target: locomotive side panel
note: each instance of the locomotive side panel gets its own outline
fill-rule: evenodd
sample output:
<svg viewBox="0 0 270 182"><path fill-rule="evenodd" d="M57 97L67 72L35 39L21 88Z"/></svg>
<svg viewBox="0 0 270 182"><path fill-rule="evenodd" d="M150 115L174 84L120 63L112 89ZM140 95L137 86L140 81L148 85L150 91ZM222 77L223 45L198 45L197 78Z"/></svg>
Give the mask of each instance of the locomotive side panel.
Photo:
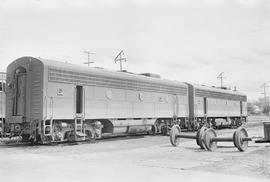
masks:
<svg viewBox="0 0 270 182"><path fill-rule="evenodd" d="M125 99L125 93L123 90L117 89L111 89L103 87L93 87L85 86L85 92L86 96L85 105L85 118L88 119L102 119L119 118L132 117L132 105L128 102Z"/></svg>
<svg viewBox="0 0 270 182"><path fill-rule="evenodd" d="M85 95L85 118L93 119L97 119L104 118L102 119L119 118L158 118L160 117L165 118L173 116L172 101L172 96L168 94L153 93L142 92L138 91L124 90L117 89L113 90L107 88L83 86ZM47 86L46 107L47 118L62 119L73 119L75 115L74 109L75 107L75 95L74 90L75 86L73 84L57 83L49 82ZM180 102L179 115L186 117L186 103L182 101L184 101L186 97L182 96Z"/></svg>
<svg viewBox="0 0 270 182"><path fill-rule="evenodd" d="M211 117L227 117L225 116L239 117L240 115L240 101L226 100L221 99L209 98L208 101L208 116Z"/></svg>
<svg viewBox="0 0 270 182"><path fill-rule="evenodd" d="M133 107L132 103L127 102L113 101L109 101L107 105L108 105L108 107L107 114L105 118L133 118Z"/></svg>
<svg viewBox="0 0 270 182"><path fill-rule="evenodd" d="M135 102L137 103L133 103L133 118L154 118L155 116L155 112L154 114L155 108L154 110L154 105L153 103L139 102Z"/></svg>
<svg viewBox="0 0 270 182"><path fill-rule="evenodd" d="M204 98L202 97L194 97L194 117L204 117Z"/></svg>
<svg viewBox="0 0 270 182"><path fill-rule="evenodd" d="M47 82L46 87L46 94L44 97L44 101L45 99L46 106L44 106L44 112L45 120L53 118L54 119L73 119L74 117L74 107L75 101L74 97L75 93L75 86L71 84L55 83L51 82Z"/></svg>
<svg viewBox="0 0 270 182"><path fill-rule="evenodd" d="M150 117L148 118L155 117L154 108L154 104L152 100L152 93L144 91L140 91L126 90L126 101L129 106L130 106L131 110L132 117L130 118L145 118Z"/></svg>
<svg viewBox="0 0 270 182"><path fill-rule="evenodd" d="M184 95L185 96L181 95L177 95L178 99L178 115L179 117L183 117L188 118L189 116L189 107L188 98L188 94Z"/></svg>
<svg viewBox="0 0 270 182"><path fill-rule="evenodd" d="M172 97L172 95L168 94L157 93L153 93L153 101L155 105L155 116L158 118L165 118L172 117L173 115Z"/></svg>

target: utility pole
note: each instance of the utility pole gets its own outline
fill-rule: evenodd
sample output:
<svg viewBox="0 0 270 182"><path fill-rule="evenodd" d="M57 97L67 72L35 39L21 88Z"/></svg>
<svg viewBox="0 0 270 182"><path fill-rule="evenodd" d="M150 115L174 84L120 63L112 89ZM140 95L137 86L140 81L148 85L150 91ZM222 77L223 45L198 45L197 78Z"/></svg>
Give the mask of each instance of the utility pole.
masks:
<svg viewBox="0 0 270 182"><path fill-rule="evenodd" d="M221 81L221 86L220 86L222 89L223 85L223 79L225 79L224 75L223 77L224 73L225 72L221 72L217 77L217 79L220 79Z"/></svg>
<svg viewBox="0 0 270 182"><path fill-rule="evenodd" d="M265 84L267 83L262 83L264 84L260 87L263 88L263 93L262 93L264 96L265 102L266 112L266 116L269 116L269 111L268 106L267 95L266 88L269 87Z"/></svg>
<svg viewBox="0 0 270 182"><path fill-rule="evenodd" d="M125 62L127 61L125 57L124 59L124 53L122 49L118 55L117 55L115 59L114 60L116 64L118 60L120 63L120 71L123 71L122 66L122 61L126 61Z"/></svg>
<svg viewBox="0 0 270 182"><path fill-rule="evenodd" d="M87 54L87 62L82 63L85 64L89 65L87 66L89 67L91 63L95 63L92 61L90 61L90 57L91 53L92 55L96 53L92 53L89 51L84 51L85 54Z"/></svg>

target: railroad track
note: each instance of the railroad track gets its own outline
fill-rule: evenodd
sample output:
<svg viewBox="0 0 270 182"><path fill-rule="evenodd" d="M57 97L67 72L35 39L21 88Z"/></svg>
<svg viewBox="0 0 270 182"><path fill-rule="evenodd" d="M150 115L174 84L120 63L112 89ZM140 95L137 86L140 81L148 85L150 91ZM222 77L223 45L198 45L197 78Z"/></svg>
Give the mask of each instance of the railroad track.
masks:
<svg viewBox="0 0 270 182"><path fill-rule="evenodd" d="M8 138L10 137L0 138L0 147L7 147L26 146L47 146L64 145L62 146L77 145L93 143L105 142L109 141L126 140L142 138L149 135L150 134L143 134L125 135L124 135L104 136L103 138L99 138L81 141L72 141L74 142L66 141L54 143L50 143L44 144L27 142L23 142L21 141L21 137L16 137ZM156 135L151 135L152 136L158 136Z"/></svg>

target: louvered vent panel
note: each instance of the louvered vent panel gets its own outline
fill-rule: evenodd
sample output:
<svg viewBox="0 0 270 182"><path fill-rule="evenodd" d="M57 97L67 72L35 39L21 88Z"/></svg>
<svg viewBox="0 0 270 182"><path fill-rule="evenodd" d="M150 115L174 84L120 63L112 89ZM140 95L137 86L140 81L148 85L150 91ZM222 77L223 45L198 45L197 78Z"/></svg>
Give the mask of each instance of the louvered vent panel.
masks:
<svg viewBox="0 0 270 182"><path fill-rule="evenodd" d="M85 73L80 73L76 72L57 69L53 68L49 68L49 81L54 82L56 82L78 84L93 86L110 88L123 89L153 92L166 93L176 94L183 95L187 95L187 88L182 86L174 86L167 84L161 84L145 82L141 81L137 81L125 79L121 79L109 77L104 76Z"/></svg>
<svg viewBox="0 0 270 182"><path fill-rule="evenodd" d="M196 89L195 92L195 96L200 97L215 98L228 100L245 101L247 100L247 97L245 96L233 94L228 93L224 93L213 91L208 90Z"/></svg>

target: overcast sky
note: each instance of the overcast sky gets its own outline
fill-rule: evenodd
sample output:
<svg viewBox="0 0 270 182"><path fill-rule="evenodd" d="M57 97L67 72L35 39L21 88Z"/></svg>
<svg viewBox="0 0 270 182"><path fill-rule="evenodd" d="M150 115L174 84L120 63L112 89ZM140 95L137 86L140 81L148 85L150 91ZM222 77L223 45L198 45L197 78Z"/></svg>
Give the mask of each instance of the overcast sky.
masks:
<svg viewBox="0 0 270 182"><path fill-rule="evenodd" d="M249 99L255 99L262 96L262 90L261 85L265 82L270 85L270 35L270 2L265 0L147 0L88 0L0 0L0 71L4 71L9 63L20 56L32 56L64 61L80 65L86 60L86 55L82 51L87 50L96 54L91 57L95 63L91 65L115 70L119 69L119 65L115 64L113 60L118 53L123 50L128 61L124 64L124 68L131 72L141 73L146 72L159 73L163 78L208 85L220 85L217 75L221 72L225 72L224 85L229 86L237 86L238 90L247 94Z"/></svg>

